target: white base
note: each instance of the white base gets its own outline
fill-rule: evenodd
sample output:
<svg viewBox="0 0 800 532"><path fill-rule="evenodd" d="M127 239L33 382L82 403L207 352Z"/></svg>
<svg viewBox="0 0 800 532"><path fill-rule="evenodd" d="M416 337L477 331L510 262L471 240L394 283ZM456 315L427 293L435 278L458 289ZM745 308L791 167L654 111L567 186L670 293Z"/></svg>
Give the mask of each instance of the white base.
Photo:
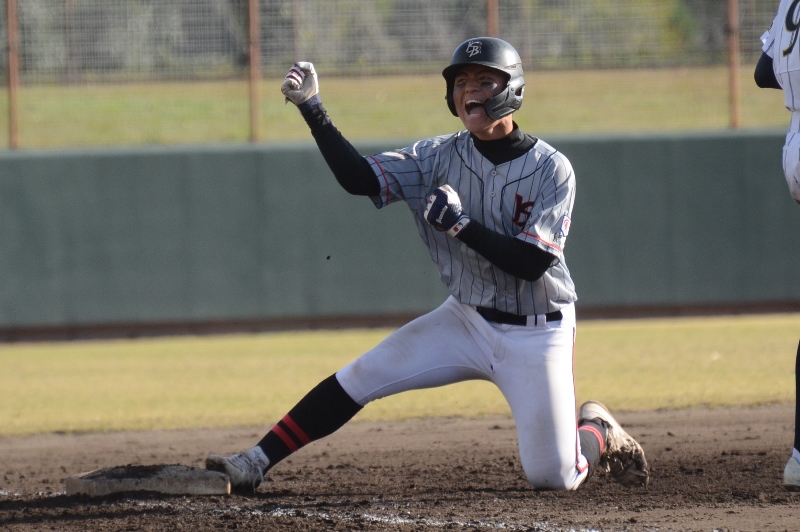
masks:
<svg viewBox="0 0 800 532"><path fill-rule="evenodd" d="M94 497L124 492L147 491L175 495L231 495L231 486L227 474L179 465L155 465L135 466L127 465L97 470L70 477L66 481L66 495L86 495Z"/></svg>

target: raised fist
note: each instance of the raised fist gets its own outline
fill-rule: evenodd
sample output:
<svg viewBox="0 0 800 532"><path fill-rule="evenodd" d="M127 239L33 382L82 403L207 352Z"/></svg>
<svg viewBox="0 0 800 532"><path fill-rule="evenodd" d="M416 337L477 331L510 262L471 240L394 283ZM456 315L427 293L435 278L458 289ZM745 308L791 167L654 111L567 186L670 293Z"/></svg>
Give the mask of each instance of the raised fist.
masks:
<svg viewBox="0 0 800 532"><path fill-rule="evenodd" d="M287 101L299 105L305 102L314 96L319 92L318 78L316 72L312 63L306 62L296 62L285 77L282 85L281 90Z"/></svg>

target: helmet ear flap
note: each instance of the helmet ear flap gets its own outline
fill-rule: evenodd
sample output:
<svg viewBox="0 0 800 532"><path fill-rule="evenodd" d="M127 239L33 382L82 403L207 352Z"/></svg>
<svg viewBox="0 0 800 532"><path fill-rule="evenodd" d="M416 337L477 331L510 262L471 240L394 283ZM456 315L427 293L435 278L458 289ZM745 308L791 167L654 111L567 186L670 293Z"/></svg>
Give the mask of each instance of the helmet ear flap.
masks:
<svg viewBox="0 0 800 532"><path fill-rule="evenodd" d="M458 115L457 113L453 96L454 81L449 79L447 81L447 91L445 97L446 102L449 109L452 114L457 117Z"/></svg>
<svg viewBox="0 0 800 532"><path fill-rule="evenodd" d="M509 83L509 87L515 96L521 99L523 95L525 87L525 82L524 78L520 76L511 80Z"/></svg>
<svg viewBox="0 0 800 532"><path fill-rule="evenodd" d="M510 80L505 90L485 102L484 107L487 115L494 120L498 120L520 109L522 103L525 85L524 77L520 76Z"/></svg>

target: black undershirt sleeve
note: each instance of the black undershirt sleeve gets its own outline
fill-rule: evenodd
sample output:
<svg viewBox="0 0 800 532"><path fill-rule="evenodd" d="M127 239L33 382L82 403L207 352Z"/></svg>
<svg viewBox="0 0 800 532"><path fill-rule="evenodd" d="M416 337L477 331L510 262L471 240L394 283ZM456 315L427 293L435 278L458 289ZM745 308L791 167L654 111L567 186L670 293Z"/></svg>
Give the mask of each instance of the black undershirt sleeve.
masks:
<svg viewBox="0 0 800 532"><path fill-rule="evenodd" d="M299 108L326 162L337 180L344 190L353 195L372 196L380 194L380 185L369 164L343 136L334 125L321 102L313 102L313 105L304 105ZM532 245L515 238L492 231L476 221L472 220L459 235L460 240L505 272L528 281L538 280L552 264L556 257ZM518 148L528 149L535 140L523 139L519 132L520 138L516 140Z"/></svg>
<svg viewBox="0 0 800 532"><path fill-rule="evenodd" d="M754 73L754 79L758 87L763 88L769 88L782 89L774 74L772 57L763 52L756 66Z"/></svg>
<svg viewBox="0 0 800 532"><path fill-rule="evenodd" d="M524 242L516 238L504 235L491 230L472 219L458 235L458 239L502 270L514 276L530 282L538 280L555 261L556 257L532 244Z"/></svg>
<svg viewBox="0 0 800 532"><path fill-rule="evenodd" d="M321 103L312 107L308 106L301 108L301 112L308 125L322 155L337 180L344 190L353 195L370 196L378 195L380 191L380 185L367 160L362 157L349 141L348 142L333 124L324 107Z"/></svg>

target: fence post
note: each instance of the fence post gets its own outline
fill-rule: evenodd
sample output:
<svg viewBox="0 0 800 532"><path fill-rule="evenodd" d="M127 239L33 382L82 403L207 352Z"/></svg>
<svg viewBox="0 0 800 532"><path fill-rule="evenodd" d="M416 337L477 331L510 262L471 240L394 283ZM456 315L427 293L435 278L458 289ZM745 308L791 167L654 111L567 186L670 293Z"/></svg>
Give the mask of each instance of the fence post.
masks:
<svg viewBox="0 0 800 532"><path fill-rule="evenodd" d="M16 0L7 0L8 77L8 106L9 128L9 148L14 149L18 148L18 95L19 75L18 22L18 13Z"/></svg>
<svg viewBox="0 0 800 532"><path fill-rule="evenodd" d="M487 29L489 37L499 37L499 13L498 0L487 0L486 4L487 8Z"/></svg>
<svg viewBox="0 0 800 532"><path fill-rule="evenodd" d="M729 67L730 125L731 129L739 129L741 125L740 120L740 26L739 17L738 0L728 0L728 21L729 43Z"/></svg>
<svg viewBox="0 0 800 532"><path fill-rule="evenodd" d="M65 54L65 70L66 74L65 82L70 85L75 81L74 66L73 56L72 58L73 43L74 9L73 0L64 0L64 26L65 36L64 40Z"/></svg>
<svg viewBox="0 0 800 532"><path fill-rule="evenodd" d="M306 61L304 43L303 45L302 31L305 23L303 13L303 0L292 0L291 4L292 10L293 41L294 51L294 61Z"/></svg>
<svg viewBox="0 0 800 532"><path fill-rule="evenodd" d="M261 74L260 29L260 23L259 0L249 0L248 5L249 31L249 71L250 77L249 82L250 104L250 138L251 142L257 142L259 139L259 116L260 112L259 85Z"/></svg>

